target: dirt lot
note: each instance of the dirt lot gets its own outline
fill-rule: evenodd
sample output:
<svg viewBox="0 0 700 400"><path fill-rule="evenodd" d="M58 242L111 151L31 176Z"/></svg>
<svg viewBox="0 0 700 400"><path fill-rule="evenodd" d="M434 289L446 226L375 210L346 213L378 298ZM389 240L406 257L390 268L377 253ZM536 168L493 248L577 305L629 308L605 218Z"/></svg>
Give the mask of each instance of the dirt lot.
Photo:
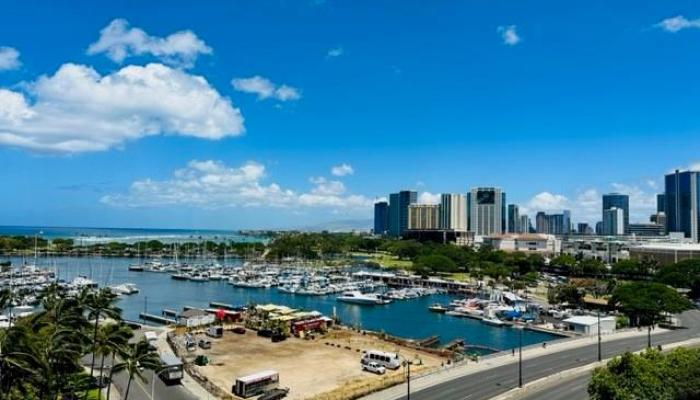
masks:
<svg viewBox="0 0 700 400"><path fill-rule="evenodd" d="M213 347L209 350L198 349L194 354L205 354L211 359L208 366L196 368L214 384L229 393L236 378L265 370L274 370L280 373L280 387L290 387L289 399L308 399L313 398L317 400L350 398L360 393L368 392L403 381L403 369L388 372L384 377L361 371L360 362L362 350L374 349L395 352L413 361L412 371L419 371L426 368L439 367L444 360L436 356L406 348L402 348L369 335L364 335L348 330L333 331L324 337L313 340L306 340L291 338L283 342L273 343L268 339L259 337L252 331L247 331L245 335L238 335L227 331L222 339L211 339Z"/></svg>

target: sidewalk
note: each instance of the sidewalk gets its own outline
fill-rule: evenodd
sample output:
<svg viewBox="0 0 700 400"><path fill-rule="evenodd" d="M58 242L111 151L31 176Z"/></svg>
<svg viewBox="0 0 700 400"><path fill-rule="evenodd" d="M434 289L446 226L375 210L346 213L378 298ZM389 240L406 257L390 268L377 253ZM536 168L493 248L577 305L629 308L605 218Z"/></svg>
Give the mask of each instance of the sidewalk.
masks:
<svg viewBox="0 0 700 400"><path fill-rule="evenodd" d="M418 391L425 388L486 370L518 362L517 349L515 356L508 352L502 352L491 356L487 356L476 362L461 363L427 375L411 379L411 391ZM523 361L545 355L586 346L597 343L597 336L589 336L558 340L547 344L546 349L539 345L534 345L523 348ZM391 400L400 398L406 394L406 384L402 384L362 397L362 400ZM647 330L640 331L633 329L602 336L602 343L615 340L636 337L647 336ZM662 334L668 330L657 328L652 331L652 335Z"/></svg>

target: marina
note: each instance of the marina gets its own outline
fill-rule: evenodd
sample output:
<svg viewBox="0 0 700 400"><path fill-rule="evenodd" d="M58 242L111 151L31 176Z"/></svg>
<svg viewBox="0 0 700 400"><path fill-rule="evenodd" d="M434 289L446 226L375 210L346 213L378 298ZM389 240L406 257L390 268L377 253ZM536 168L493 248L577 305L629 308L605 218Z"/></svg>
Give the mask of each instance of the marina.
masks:
<svg viewBox="0 0 700 400"><path fill-rule="evenodd" d="M77 288L86 285L98 285L102 287L113 287L129 283L138 288L138 292L120 296L117 304L123 311L124 318L133 321L143 320L141 314L171 319L162 315L163 310L181 310L186 306L202 308L235 308L250 304L281 304L300 310L317 310L325 315L337 317L344 325L386 333L398 337L418 340L438 335L440 345L463 339L467 346L480 346L488 348L506 350L518 345L518 331L482 323L479 318L458 318L453 314L468 315L466 307L454 308L445 312L431 312L430 307L436 304L447 305L464 300L464 296L457 296L439 291L414 288L415 294L405 288L390 288L375 281L343 278L329 271L317 274L310 269L289 267L275 274L276 282L269 273L270 285L253 285L243 286L230 284L230 279L242 276L243 261L231 259L225 268L211 264L206 270L228 270L232 273L228 278L219 280L174 280L175 275L189 275L198 269L194 267L185 272L156 273L128 269L134 260L126 258L72 257L39 258L41 269L46 271L47 277L38 279L50 280L54 277ZM389 303L376 306L341 301L342 292L306 294L284 292L293 280L320 280L316 275L324 275L329 281L346 282L340 287L349 288L353 281L360 293L393 293L394 298L403 293L403 298L380 300ZM523 341L525 345L555 340L561 336L544 332L524 330ZM10 258L16 269L24 261L20 258ZM264 275L265 268L255 270L254 275ZM155 323L154 318L148 317L146 323ZM367 273L362 271L357 277ZM249 270L245 275L253 274Z"/></svg>

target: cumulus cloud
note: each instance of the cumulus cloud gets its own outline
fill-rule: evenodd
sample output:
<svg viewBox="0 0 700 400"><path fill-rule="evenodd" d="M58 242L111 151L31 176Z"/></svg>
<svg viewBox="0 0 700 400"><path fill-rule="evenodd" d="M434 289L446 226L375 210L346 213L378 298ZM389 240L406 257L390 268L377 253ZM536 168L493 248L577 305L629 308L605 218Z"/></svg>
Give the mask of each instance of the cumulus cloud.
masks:
<svg viewBox="0 0 700 400"><path fill-rule="evenodd" d="M312 186L308 191L300 193L290 189L284 189L276 183L264 183L267 176L265 165L250 160L239 167L229 167L220 161L210 160L201 161L193 160L184 168L175 171L170 179L161 181L144 179L133 182L126 193L108 195L101 198L102 203L114 206L132 207L186 206L210 209L233 207L272 207L285 208L316 207L368 210L374 202L365 196L350 194L342 182L319 177L309 179Z"/></svg>
<svg viewBox="0 0 700 400"><path fill-rule="evenodd" d="M243 118L238 109L233 107L229 99L222 96L203 78L160 64L149 64L145 66L128 66L104 77L88 66L64 63L54 75L41 77L34 82L25 84L25 92L0 89L0 144L47 152L72 153L105 150L119 146L128 141L159 134L169 134L215 140L240 134L244 131Z"/></svg>
<svg viewBox="0 0 700 400"><path fill-rule="evenodd" d="M552 212L553 211L560 211L569 207L569 199L565 196L558 194L554 194L546 191L537 194L530 199L526 204L526 208L535 212L540 211Z"/></svg>
<svg viewBox="0 0 700 400"><path fill-rule="evenodd" d="M327 53L327 57L332 58L339 57L343 55L344 53L344 49L341 47L336 47L329 49Z"/></svg>
<svg viewBox="0 0 700 400"><path fill-rule="evenodd" d="M496 29L500 34L504 44L511 46L518 44L522 40L518 34L516 25L510 25L508 26L500 26Z"/></svg>
<svg viewBox="0 0 700 400"><path fill-rule="evenodd" d="M331 171L332 175L336 176L340 176L353 175L354 171L353 167L349 164L344 163L339 165L331 167Z"/></svg>
<svg viewBox="0 0 700 400"><path fill-rule="evenodd" d="M268 79L258 75L248 78L234 78L231 82L235 90L251 94L256 94L259 100L263 100L272 98L281 101L289 101L301 99L301 95L298 89L284 84L278 86Z"/></svg>
<svg viewBox="0 0 700 400"><path fill-rule="evenodd" d="M673 17L665 19L654 25L657 27L664 30L668 32L675 33L685 29L694 28L700 28L700 18L698 19L690 20L682 15L680 15Z"/></svg>
<svg viewBox="0 0 700 400"><path fill-rule="evenodd" d="M130 27L128 21L121 19L115 19L111 23L101 30L99 39L88 47L87 53L91 55L105 53L112 60L118 63L123 62L127 57L145 55L152 55L167 63L190 68L200 54L212 54L212 49L194 33L188 30L179 31L164 37L151 36L141 29Z"/></svg>
<svg viewBox="0 0 700 400"><path fill-rule="evenodd" d="M11 47L0 46L0 71L17 69L21 66L21 62L19 60L20 53L15 49Z"/></svg>
<svg viewBox="0 0 700 400"><path fill-rule="evenodd" d="M439 193L435 194L426 191L420 193L417 200L419 204L439 204L441 200L441 196Z"/></svg>

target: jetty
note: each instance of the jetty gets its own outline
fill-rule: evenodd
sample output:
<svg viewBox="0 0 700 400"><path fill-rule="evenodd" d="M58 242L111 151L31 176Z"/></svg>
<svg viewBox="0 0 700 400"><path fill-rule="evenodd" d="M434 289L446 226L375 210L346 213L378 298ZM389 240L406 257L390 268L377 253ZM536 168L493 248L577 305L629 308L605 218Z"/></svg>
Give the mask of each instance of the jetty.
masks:
<svg viewBox="0 0 700 400"><path fill-rule="evenodd" d="M143 312L139 314L139 318L145 321L155 322L158 323L166 325L175 324L178 322L174 319L168 318L157 315L156 315Z"/></svg>

